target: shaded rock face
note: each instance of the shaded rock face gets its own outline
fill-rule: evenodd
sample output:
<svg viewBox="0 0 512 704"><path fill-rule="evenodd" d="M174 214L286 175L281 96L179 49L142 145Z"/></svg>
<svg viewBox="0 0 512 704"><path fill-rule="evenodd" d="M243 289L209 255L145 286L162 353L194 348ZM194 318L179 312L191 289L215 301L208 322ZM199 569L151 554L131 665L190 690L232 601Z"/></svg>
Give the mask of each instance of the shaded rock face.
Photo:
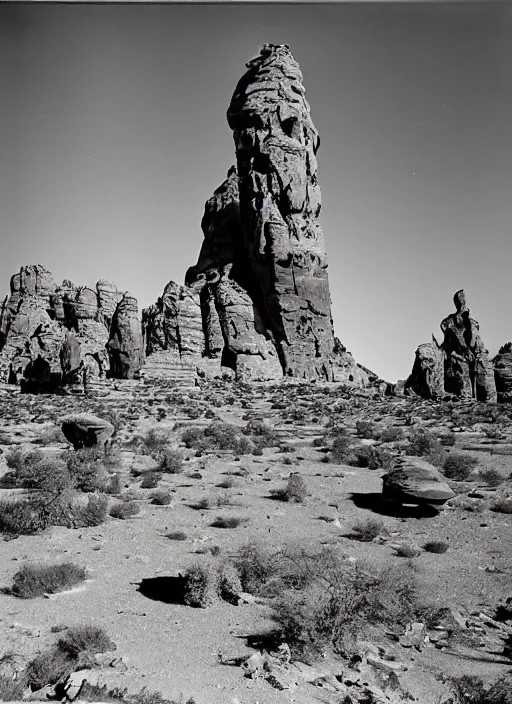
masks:
<svg viewBox="0 0 512 704"><path fill-rule="evenodd" d="M501 402L512 402L512 342L508 342L500 348L498 355L495 356L492 361L494 368L495 381L498 399Z"/></svg>
<svg viewBox="0 0 512 704"><path fill-rule="evenodd" d="M22 385L23 390L31 392L45 391L51 392L65 386L83 389L90 380L104 380L109 370L109 358L106 346L110 336L110 326L123 295L111 283L103 280L98 282L96 288L78 287L69 281L64 281L61 286L57 286L50 272L40 265L25 266L11 278L10 295L5 298L0 310L0 381Z"/></svg>
<svg viewBox="0 0 512 704"><path fill-rule="evenodd" d="M478 324L470 315L464 291L460 290L454 296L456 311L441 322L441 329L444 335L443 343L439 346L434 339L432 344L422 345L418 348L412 373L406 383L406 388L426 398L438 398L448 394L463 398L472 398L485 402L493 402L497 400L496 386L494 378L494 368L487 351L480 337Z"/></svg>
<svg viewBox="0 0 512 704"><path fill-rule="evenodd" d="M110 373L114 378L127 379L133 379L139 371L143 363L143 351L142 330L138 314L138 307L136 299L129 294L125 295L115 309L112 319L109 340L107 345L110 362Z"/></svg>
<svg viewBox="0 0 512 704"><path fill-rule="evenodd" d="M239 82L228 110L228 122L233 131L236 150L240 197L240 216L247 255L257 283L255 299L272 334L284 373L291 376L331 379L334 343L326 257L323 234L318 218L321 206L321 195L317 177L316 155L319 145L318 133L311 119L300 70L287 45L265 45L257 57L246 64L248 70Z"/></svg>

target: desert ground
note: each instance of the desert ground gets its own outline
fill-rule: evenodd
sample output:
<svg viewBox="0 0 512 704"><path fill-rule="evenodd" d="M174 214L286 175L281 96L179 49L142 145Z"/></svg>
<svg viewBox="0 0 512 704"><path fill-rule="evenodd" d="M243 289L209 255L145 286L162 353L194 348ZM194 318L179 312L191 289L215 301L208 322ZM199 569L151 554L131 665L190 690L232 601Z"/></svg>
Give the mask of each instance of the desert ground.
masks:
<svg viewBox="0 0 512 704"><path fill-rule="evenodd" d="M477 677L485 689L497 681L510 682L512 641L512 564L512 408L506 404L393 398L336 384L289 382L274 385L215 380L190 388L163 381L111 381L108 396L21 394L19 388L3 384L0 390L0 524L3 540L0 544L0 699L87 698L92 701L128 700L150 702L193 700L197 704L400 702L498 704L510 701L510 690L499 698L466 699L450 685L459 676ZM382 476L404 456L428 461L440 471L455 496L436 508L382 501ZM76 451L62 435L60 419L68 413L89 413L108 420L116 427L110 446ZM68 657L61 672L54 662L56 643L74 628L100 628L111 642ZM19 571L67 563L83 569L75 584L35 585L35 593L24 593ZM17 501L35 507L39 496L69 508L35 524L12 516L7 509ZM51 483L72 455L83 456L72 482ZM320 629L318 608L326 594L334 594L336 629L328 618ZM105 497L100 515L90 518L85 501ZM358 592L352 575L360 569L362 587ZM371 591L373 603L360 606ZM79 682L65 694L61 686ZM71 670L80 670L73 680L67 679ZM324 575L335 575L326 587Z"/></svg>

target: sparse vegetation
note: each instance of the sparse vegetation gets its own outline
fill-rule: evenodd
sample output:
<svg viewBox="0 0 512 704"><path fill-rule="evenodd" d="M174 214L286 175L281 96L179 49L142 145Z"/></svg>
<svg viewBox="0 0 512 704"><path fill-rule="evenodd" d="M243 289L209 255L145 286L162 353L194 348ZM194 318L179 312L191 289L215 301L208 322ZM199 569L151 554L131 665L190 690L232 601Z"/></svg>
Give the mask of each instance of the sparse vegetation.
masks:
<svg viewBox="0 0 512 704"><path fill-rule="evenodd" d="M140 512L140 508L139 504L135 501L125 501L116 504L112 506L109 513L114 518L123 519L129 518L136 515Z"/></svg>
<svg viewBox="0 0 512 704"><path fill-rule="evenodd" d="M301 475L297 474L292 474L288 479L285 487L281 489L277 489L271 490L272 497L279 500L288 502L303 503L307 495L307 488L306 483Z"/></svg>
<svg viewBox="0 0 512 704"><path fill-rule="evenodd" d="M72 563L61 563L52 565L34 565L26 564L13 576L13 583L9 591L15 596L25 599L41 596L46 593L54 593L68 589L83 581L87 578L87 574L86 570Z"/></svg>
<svg viewBox="0 0 512 704"><path fill-rule="evenodd" d="M374 519L366 519L368 520L355 524L352 528L353 534L356 539L362 542L371 542L383 532L384 526L381 521Z"/></svg>
<svg viewBox="0 0 512 704"><path fill-rule="evenodd" d="M449 544L443 541L429 541L423 545L423 549L427 552L437 554L441 554L446 553L449 547Z"/></svg>
<svg viewBox="0 0 512 704"><path fill-rule="evenodd" d="M210 525L217 528L232 529L238 527L248 520L243 518L234 516L228 517L217 516Z"/></svg>
<svg viewBox="0 0 512 704"><path fill-rule="evenodd" d="M501 474L496 468L490 468L483 471L480 471L479 476L485 483L491 487L496 487L500 485L504 480Z"/></svg>
<svg viewBox="0 0 512 704"><path fill-rule="evenodd" d="M169 505L172 500L172 492L164 490L160 490L152 493L150 499L151 497L151 503L157 505Z"/></svg>
<svg viewBox="0 0 512 704"><path fill-rule="evenodd" d="M410 435L408 446L406 452L410 455L424 458L428 462L437 467L443 467L446 459L446 452L443 446L435 435L431 432L422 428L414 430Z"/></svg>
<svg viewBox="0 0 512 704"><path fill-rule="evenodd" d="M447 478L457 481L463 481L467 479L478 464L478 459L466 453L455 452L451 452L445 459L443 463L443 472Z"/></svg>

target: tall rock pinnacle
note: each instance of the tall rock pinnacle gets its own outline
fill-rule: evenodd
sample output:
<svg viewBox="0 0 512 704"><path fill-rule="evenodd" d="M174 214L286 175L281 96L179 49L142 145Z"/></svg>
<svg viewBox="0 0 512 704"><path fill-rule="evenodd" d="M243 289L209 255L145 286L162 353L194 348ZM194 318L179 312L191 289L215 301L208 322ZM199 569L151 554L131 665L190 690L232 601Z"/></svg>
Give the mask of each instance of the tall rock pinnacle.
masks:
<svg viewBox="0 0 512 704"><path fill-rule="evenodd" d="M238 83L227 114L228 122L234 133L239 181L240 215L245 246L258 288L256 295L274 339L284 373L289 376L332 378L334 339L330 307L330 297L323 232L318 220L321 207L321 195L317 177L316 155L319 145L318 133L311 119L300 70L287 45L268 44L262 48L260 55L247 63L248 70Z"/></svg>

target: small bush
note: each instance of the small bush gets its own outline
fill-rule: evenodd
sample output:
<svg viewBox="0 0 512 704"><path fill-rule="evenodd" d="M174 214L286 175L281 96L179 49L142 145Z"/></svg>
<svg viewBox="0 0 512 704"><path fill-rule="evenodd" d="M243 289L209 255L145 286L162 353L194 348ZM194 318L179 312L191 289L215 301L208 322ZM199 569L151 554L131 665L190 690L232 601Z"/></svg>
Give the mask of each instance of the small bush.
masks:
<svg viewBox="0 0 512 704"><path fill-rule="evenodd" d="M165 537L172 540L181 541L187 540L187 534L182 531L175 531L167 533Z"/></svg>
<svg viewBox="0 0 512 704"><path fill-rule="evenodd" d="M381 468L387 469L391 468L393 457L389 452L372 446L362 446L353 449L352 454L345 460L352 466L353 466L375 470Z"/></svg>
<svg viewBox="0 0 512 704"><path fill-rule="evenodd" d="M350 450L352 443L352 441L345 428L339 428L331 446L331 458L334 463L342 463L346 461L350 454Z"/></svg>
<svg viewBox="0 0 512 704"><path fill-rule="evenodd" d="M27 683L33 690L38 690L47 685L54 685L72 673L76 666L76 662L65 652L58 647L54 647L39 654L32 660L28 664L25 675Z"/></svg>
<svg viewBox="0 0 512 704"><path fill-rule="evenodd" d="M172 500L172 493L168 491L162 490L154 492L151 496L151 503L157 505L169 505Z"/></svg>
<svg viewBox="0 0 512 704"><path fill-rule="evenodd" d="M121 502L113 506L110 510L110 516L120 519L125 519L137 515L140 511L140 506L134 501L127 501L125 502Z"/></svg>
<svg viewBox="0 0 512 704"><path fill-rule="evenodd" d="M219 595L222 600L237 606L240 593L243 591L240 576L236 567L231 561L225 561L221 566L220 570L218 590Z"/></svg>
<svg viewBox="0 0 512 704"><path fill-rule="evenodd" d="M158 456L159 465L158 466L159 471L163 473L176 474L183 471L183 455L179 450L169 447L165 447L160 452Z"/></svg>
<svg viewBox="0 0 512 704"><path fill-rule="evenodd" d="M370 542L380 535L384 528L383 524L381 521L373 519L369 519L363 522L360 522L353 526L352 530L355 538L362 542Z"/></svg>
<svg viewBox="0 0 512 704"><path fill-rule="evenodd" d="M247 519L231 516L233 517L216 517L210 525L213 527L228 529L232 529L237 527L243 523L247 521Z"/></svg>
<svg viewBox="0 0 512 704"><path fill-rule="evenodd" d="M404 434L402 428L394 426L388 426L381 430L379 436L379 440L384 443L399 441L403 439Z"/></svg>
<svg viewBox="0 0 512 704"><path fill-rule="evenodd" d="M470 455L462 453L451 452L444 461L443 466L443 472L446 477L455 481L463 481L467 479L478 463L478 460Z"/></svg>
<svg viewBox="0 0 512 704"><path fill-rule="evenodd" d="M58 646L61 651L68 654L70 657L75 658L84 653L93 655L112 651L116 649L116 645L111 640L103 628L92 625L84 624L69 628L67 632L58 642Z"/></svg>
<svg viewBox="0 0 512 704"><path fill-rule="evenodd" d="M422 457L436 467L442 467L446 457L446 452L436 436L429 431L423 429L419 429L412 432L409 439L409 444L407 448L407 454L414 456Z"/></svg>
<svg viewBox="0 0 512 704"><path fill-rule="evenodd" d="M101 449L95 447L91 448L86 448L74 451L67 452L67 469L73 481L73 485L79 490L85 492L93 492L104 487L106 475L106 470L101 458L103 458Z"/></svg>
<svg viewBox="0 0 512 704"><path fill-rule="evenodd" d="M205 428L187 428L183 433L181 438L187 448L194 449L198 452L203 452L207 450L229 450L239 455L251 453L255 445L237 426L219 421L214 421Z"/></svg>
<svg viewBox="0 0 512 704"><path fill-rule="evenodd" d="M413 558L418 556L421 552L420 548L417 545L409 543L402 543L396 547L395 551L397 556L402 557L409 558Z"/></svg>
<svg viewBox="0 0 512 704"><path fill-rule="evenodd" d="M499 471L494 468L490 468L480 472L480 477L485 483L491 487L496 487L500 485L504 480L502 476Z"/></svg>
<svg viewBox="0 0 512 704"><path fill-rule="evenodd" d="M502 677L490 686L486 686L479 677L466 675L459 677L454 677L450 679L450 686L455 699L453 704L512 704L512 677L508 674Z"/></svg>
<svg viewBox="0 0 512 704"><path fill-rule="evenodd" d="M121 493L123 486L121 476L118 474L111 476L104 487L104 493L111 495L117 495Z"/></svg>
<svg viewBox="0 0 512 704"><path fill-rule="evenodd" d="M427 552L437 554L441 554L446 553L449 547L449 544L443 541L429 541L423 545L423 549Z"/></svg>
<svg viewBox="0 0 512 704"><path fill-rule="evenodd" d="M143 478L140 484L140 488L145 489L154 489L158 487L158 484L162 476L153 472L148 472Z"/></svg>
<svg viewBox="0 0 512 704"><path fill-rule="evenodd" d="M84 569L72 563L63 563L54 565L25 565L13 576L13 584L10 589L10 593L20 598L32 598L40 596L46 593L56 593L70 588L86 579L88 573Z"/></svg>
<svg viewBox="0 0 512 704"><path fill-rule="evenodd" d="M234 479L230 477L223 480L217 484L217 487L220 488L228 489L232 488L235 484Z"/></svg>
<svg viewBox="0 0 512 704"><path fill-rule="evenodd" d="M109 501L106 496L99 494L91 494L88 498L87 502L85 506L77 506L74 510L74 528L87 527L93 527L98 526L106 521Z"/></svg>
<svg viewBox="0 0 512 704"><path fill-rule="evenodd" d="M184 578L184 595L183 600L185 604L197 608L205 608L212 605L215 601L218 595L218 584L219 576L217 568L213 563L209 564L198 564L189 567L185 573Z"/></svg>
<svg viewBox="0 0 512 704"><path fill-rule="evenodd" d="M360 420L356 422L356 430L357 434L360 438L367 439L376 439L379 434L379 428L376 423L371 421Z"/></svg>
<svg viewBox="0 0 512 704"><path fill-rule="evenodd" d="M265 586L278 572L278 558L275 551L270 551L264 548L255 542L250 542L242 546L234 554L233 561L237 569L241 582L244 591L258 595L264 590Z"/></svg>
<svg viewBox="0 0 512 704"><path fill-rule="evenodd" d="M162 428L151 428L142 439L142 448L145 453L157 459L158 455L169 445L169 432L161 429Z"/></svg>

